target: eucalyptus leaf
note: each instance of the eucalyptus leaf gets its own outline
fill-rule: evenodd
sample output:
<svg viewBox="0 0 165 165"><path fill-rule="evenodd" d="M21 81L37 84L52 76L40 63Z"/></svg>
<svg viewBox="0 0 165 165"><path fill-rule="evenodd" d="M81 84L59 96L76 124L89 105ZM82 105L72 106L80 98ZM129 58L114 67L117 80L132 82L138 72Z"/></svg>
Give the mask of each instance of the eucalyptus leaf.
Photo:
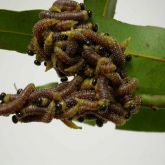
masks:
<svg viewBox="0 0 165 165"><path fill-rule="evenodd" d="M39 10L23 11L20 12L16 11L0 10L0 49L13 50L23 53L26 53L27 47L27 46L29 43L32 36L32 28L34 25L38 20L38 16Z"/></svg>
<svg viewBox="0 0 165 165"><path fill-rule="evenodd" d="M115 13L117 0L90 0L90 2L89 4L89 0L84 0L84 3L87 4L88 9L94 11L94 17L98 17L102 16L110 18L113 18Z"/></svg>

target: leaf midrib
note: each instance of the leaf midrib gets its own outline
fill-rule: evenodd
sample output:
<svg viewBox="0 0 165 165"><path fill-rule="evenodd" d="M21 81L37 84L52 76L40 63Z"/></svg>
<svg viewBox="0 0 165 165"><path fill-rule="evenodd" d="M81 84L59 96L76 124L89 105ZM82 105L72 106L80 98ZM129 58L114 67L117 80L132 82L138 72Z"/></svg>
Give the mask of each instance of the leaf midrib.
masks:
<svg viewBox="0 0 165 165"><path fill-rule="evenodd" d="M26 33L16 32L18 31L12 31L0 29L0 33L7 33L19 35L26 36L30 36L31 38L32 34Z"/></svg>

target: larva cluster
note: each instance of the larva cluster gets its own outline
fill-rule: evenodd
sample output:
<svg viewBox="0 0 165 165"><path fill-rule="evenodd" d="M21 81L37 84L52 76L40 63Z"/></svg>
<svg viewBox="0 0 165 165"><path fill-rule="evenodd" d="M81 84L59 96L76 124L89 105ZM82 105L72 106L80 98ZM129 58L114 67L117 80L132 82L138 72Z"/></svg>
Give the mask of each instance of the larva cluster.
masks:
<svg viewBox="0 0 165 165"><path fill-rule="evenodd" d="M82 122L86 119L95 119L98 126L102 126L105 122L110 121L114 122L117 125L123 125L133 114L137 112L140 106L141 102L140 98L134 94L134 90L137 86L137 79L129 79L125 70L126 59L124 55L124 48L115 40L107 34L97 32L98 26L90 22L90 17L92 17L92 11L86 10L84 5L70 0L57 0L48 11L43 11L39 14L40 19L35 25L33 29L33 37L28 47L28 55L36 55L35 65L39 65L43 62L47 70L54 68L60 77L62 82L55 87L42 90L37 90L33 84L29 84L24 90L18 90L17 94L14 95L2 93L0 96L2 102L0 106L0 115L6 115L15 114L12 118L14 123L19 122L43 122L47 123L54 119L60 119L63 123L72 128L80 128L72 121L75 120ZM72 80L68 82L68 76L73 76Z"/></svg>

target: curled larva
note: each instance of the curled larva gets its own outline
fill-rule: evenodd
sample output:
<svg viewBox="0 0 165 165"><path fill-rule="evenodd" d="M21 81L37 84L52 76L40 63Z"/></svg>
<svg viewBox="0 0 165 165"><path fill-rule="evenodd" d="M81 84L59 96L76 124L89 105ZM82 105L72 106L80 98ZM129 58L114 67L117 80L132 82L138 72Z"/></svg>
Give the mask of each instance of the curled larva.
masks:
<svg viewBox="0 0 165 165"><path fill-rule="evenodd" d="M113 85L114 86L116 87L122 84L123 82L123 81L119 74L115 72L110 74L109 73L108 77Z"/></svg>
<svg viewBox="0 0 165 165"><path fill-rule="evenodd" d="M131 80L127 83L120 86L117 91L117 95L127 95L133 92L133 90L137 87L138 83L138 80L137 79L133 79Z"/></svg>
<svg viewBox="0 0 165 165"><path fill-rule="evenodd" d="M97 54L91 47L85 46L83 48L82 57L86 60L87 60L88 63L93 66L96 66L97 63L100 57L101 56Z"/></svg>
<svg viewBox="0 0 165 165"><path fill-rule="evenodd" d="M78 53L79 45L78 46L77 42L71 41L67 41L64 48L65 48L65 49L66 55L67 53L70 57L74 57L72 56L76 55L77 51Z"/></svg>
<svg viewBox="0 0 165 165"><path fill-rule="evenodd" d="M79 11L81 10L81 5L74 1L70 0L58 0L56 1L55 1L50 9L51 11L56 12L66 11L70 11L74 10Z"/></svg>
<svg viewBox="0 0 165 165"><path fill-rule="evenodd" d="M15 100L4 106L0 106L0 115L8 115L16 112L22 109L27 102L29 97L31 93L35 91L35 87L34 84L29 84L21 93L16 100Z"/></svg>
<svg viewBox="0 0 165 165"><path fill-rule="evenodd" d="M103 47L104 47L109 51L111 52L113 60L114 60L114 63L120 67L122 67L125 62L125 57L119 44L114 40L110 37L108 36L104 36L100 34L94 32L90 30L85 30L87 31L83 31L83 34L90 40L97 44L102 46Z"/></svg>
<svg viewBox="0 0 165 165"><path fill-rule="evenodd" d="M58 20L54 19L44 19L42 20L41 20L34 25L33 31L33 35L36 37L39 44L40 45L42 45L43 41L43 33L51 27L55 25L55 24L59 22Z"/></svg>
<svg viewBox="0 0 165 165"><path fill-rule="evenodd" d="M91 15L90 14L88 11L84 10L80 11L76 12L78 11L66 12L68 11L60 13L55 13L48 11L42 11L40 14L40 19L44 19L49 18L49 19L53 18L59 20L67 20L82 21L87 21Z"/></svg>

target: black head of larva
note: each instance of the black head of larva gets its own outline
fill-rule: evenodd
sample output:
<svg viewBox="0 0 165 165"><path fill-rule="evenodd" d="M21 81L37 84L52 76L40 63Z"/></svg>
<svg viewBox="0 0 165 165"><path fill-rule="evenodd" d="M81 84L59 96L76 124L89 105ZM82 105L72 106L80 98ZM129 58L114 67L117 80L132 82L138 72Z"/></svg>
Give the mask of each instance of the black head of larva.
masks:
<svg viewBox="0 0 165 165"><path fill-rule="evenodd" d="M130 113L135 113L136 109L136 106L134 105L130 105L129 109L130 111Z"/></svg>
<svg viewBox="0 0 165 165"><path fill-rule="evenodd" d="M130 119L131 115L129 112L125 115L125 119Z"/></svg>
<svg viewBox="0 0 165 165"><path fill-rule="evenodd" d="M97 79L95 77L92 81L92 85L94 85L95 86L97 82Z"/></svg>
<svg viewBox="0 0 165 165"><path fill-rule="evenodd" d="M3 100L6 95L6 92L5 94L4 92L0 94L0 100Z"/></svg>
<svg viewBox="0 0 165 165"><path fill-rule="evenodd" d="M92 44L90 40L86 39L84 39L78 42L80 45L86 45L90 46Z"/></svg>
<svg viewBox="0 0 165 165"><path fill-rule="evenodd" d="M60 114L62 111L62 106L58 101L55 106L55 112L56 114Z"/></svg>
<svg viewBox="0 0 165 165"><path fill-rule="evenodd" d="M18 89L17 92L17 94L19 94L24 90L22 89Z"/></svg>
<svg viewBox="0 0 165 165"><path fill-rule="evenodd" d="M132 56L131 55L127 55L125 58L127 62L130 62L132 60Z"/></svg>
<svg viewBox="0 0 165 165"><path fill-rule="evenodd" d="M63 40L67 40L68 38L68 36L66 35L61 35L62 39Z"/></svg>
<svg viewBox="0 0 165 165"><path fill-rule="evenodd" d="M84 44L88 45L89 47L91 45L91 41L90 41L86 39L85 41L84 39Z"/></svg>
<svg viewBox="0 0 165 165"><path fill-rule="evenodd" d="M20 112L17 112L16 115L16 117L20 118L24 115Z"/></svg>
<svg viewBox="0 0 165 165"><path fill-rule="evenodd" d="M83 122L84 121L84 117L80 117L77 119L79 122Z"/></svg>
<svg viewBox="0 0 165 165"><path fill-rule="evenodd" d="M99 47L99 54L101 55L105 55L105 54L107 51L107 49L103 47Z"/></svg>
<svg viewBox="0 0 165 165"><path fill-rule="evenodd" d="M108 106L104 104L101 106L100 105L99 112L102 113L106 113L108 110Z"/></svg>
<svg viewBox="0 0 165 165"><path fill-rule="evenodd" d="M95 32L99 31L98 30L98 25L97 24L93 24L92 26L92 30Z"/></svg>
<svg viewBox="0 0 165 165"><path fill-rule="evenodd" d="M35 65L40 66L41 64L41 62L37 60L35 60L34 63Z"/></svg>
<svg viewBox="0 0 165 165"><path fill-rule="evenodd" d="M96 124L98 127L102 127L104 123L102 119L96 119Z"/></svg>
<svg viewBox="0 0 165 165"><path fill-rule="evenodd" d="M18 123L18 119L17 119L16 115L13 115L12 117L12 121L14 124Z"/></svg>
<svg viewBox="0 0 165 165"><path fill-rule="evenodd" d="M28 51L27 49L27 54L31 56L35 55L34 54L34 52L33 51L29 49Z"/></svg>
<svg viewBox="0 0 165 165"><path fill-rule="evenodd" d="M44 65L45 66L47 66L47 62L45 60Z"/></svg>
<svg viewBox="0 0 165 165"><path fill-rule="evenodd" d="M93 14L91 10L87 10L88 16L91 17L92 17Z"/></svg>
<svg viewBox="0 0 165 165"><path fill-rule="evenodd" d="M65 75L63 78L62 76L60 80L62 81L60 82L64 82L68 81L68 79Z"/></svg>
<svg viewBox="0 0 165 165"><path fill-rule="evenodd" d="M105 36L109 36L109 33L104 33Z"/></svg>
<svg viewBox="0 0 165 165"><path fill-rule="evenodd" d="M42 99L40 98L38 98L37 102L36 100L36 104L39 108L42 104Z"/></svg>
<svg viewBox="0 0 165 165"><path fill-rule="evenodd" d="M81 10L85 10L85 4L84 3L80 3L79 6L80 4Z"/></svg>

